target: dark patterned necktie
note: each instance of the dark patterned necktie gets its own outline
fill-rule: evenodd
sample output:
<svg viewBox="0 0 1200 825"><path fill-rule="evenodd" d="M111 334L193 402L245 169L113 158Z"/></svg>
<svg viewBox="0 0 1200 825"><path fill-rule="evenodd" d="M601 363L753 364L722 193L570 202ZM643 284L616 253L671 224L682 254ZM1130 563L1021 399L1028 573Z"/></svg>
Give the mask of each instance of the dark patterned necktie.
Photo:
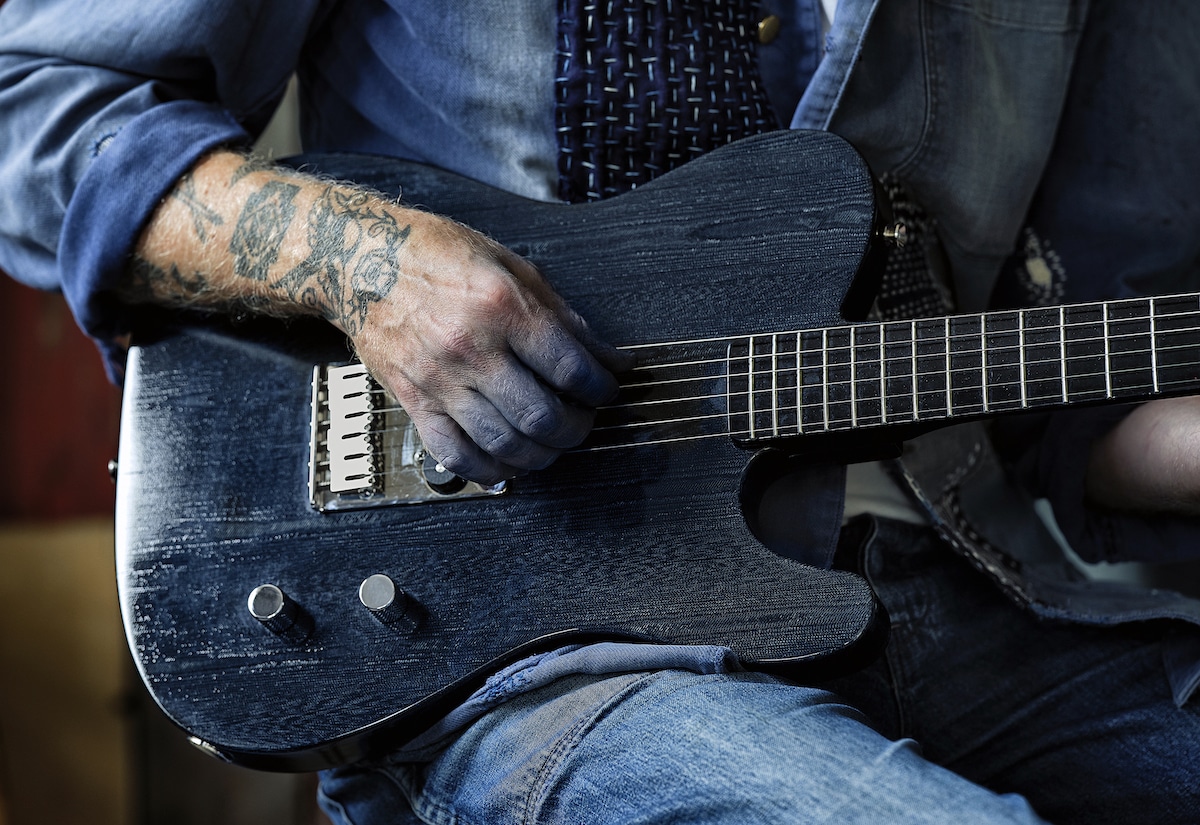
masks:
<svg viewBox="0 0 1200 825"><path fill-rule="evenodd" d="M722 144L779 127L756 69L755 54L757 39L756 0L561 0L559 8L555 115L559 149L559 196L566 202L592 201L626 191Z"/></svg>

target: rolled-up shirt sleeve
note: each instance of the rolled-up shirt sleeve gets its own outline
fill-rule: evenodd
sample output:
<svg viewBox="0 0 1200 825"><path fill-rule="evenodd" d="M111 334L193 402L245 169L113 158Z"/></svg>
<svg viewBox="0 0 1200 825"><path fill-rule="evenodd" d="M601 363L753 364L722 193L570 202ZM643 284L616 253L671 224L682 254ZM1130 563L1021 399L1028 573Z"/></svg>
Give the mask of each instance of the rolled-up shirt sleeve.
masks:
<svg viewBox="0 0 1200 825"><path fill-rule="evenodd" d="M33 287L62 290L81 327L99 342L110 358L119 357L111 342L128 330L128 314L111 292L124 271L138 235L160 200L197 159L219 145L247 145L268 121L292 72L320 0L288 3L174 0L168 4L115 0L100 3L71 0L8 0L0 12L0 268Z"/></svg>

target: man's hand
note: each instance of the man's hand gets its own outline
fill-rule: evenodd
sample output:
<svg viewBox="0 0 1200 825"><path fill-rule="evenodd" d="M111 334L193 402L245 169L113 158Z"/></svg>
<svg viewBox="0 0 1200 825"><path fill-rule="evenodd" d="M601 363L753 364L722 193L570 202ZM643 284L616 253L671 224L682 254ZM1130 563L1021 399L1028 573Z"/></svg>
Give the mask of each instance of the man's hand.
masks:
<svg viewBox="0 0 1200 825"><path fill-rule="evenodd" d="M625 365L619 353L593 337L584 321L569 308L528 262L470 229L443 218L387 202L371 193L249 161L233 153L218 152L204 158L159 207L140 239L122 294L129 300L257 311L276 315L319 314L346 332L369 371L405 405L427 447L451 472L486 484L550 464L562 451L580 443L591 429L594 408L614 396L618 384L610 371Z"/></svg>
<svg viewBox="0 0 1200 825"><path fill-rule="evenodd" d="M1147 513L1168 513L1200 515L1200 396L1148 401L1137 408L1093 447L1086 478L1087 495L1092 502L1117 510Z"/></svg>

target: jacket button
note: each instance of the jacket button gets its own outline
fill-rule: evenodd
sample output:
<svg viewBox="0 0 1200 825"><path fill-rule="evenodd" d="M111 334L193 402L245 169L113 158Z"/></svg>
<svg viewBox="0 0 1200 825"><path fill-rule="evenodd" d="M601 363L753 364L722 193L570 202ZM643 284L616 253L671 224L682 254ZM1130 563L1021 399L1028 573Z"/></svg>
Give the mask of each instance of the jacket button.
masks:
<svg viewBox="0 0 1200 825"><path fill-rule="evenodd" d="M759 22L757 31L759 43L768 44L775 40L779 33L781 28L781 21L779 17L775 15L768 15Z"/></svg>

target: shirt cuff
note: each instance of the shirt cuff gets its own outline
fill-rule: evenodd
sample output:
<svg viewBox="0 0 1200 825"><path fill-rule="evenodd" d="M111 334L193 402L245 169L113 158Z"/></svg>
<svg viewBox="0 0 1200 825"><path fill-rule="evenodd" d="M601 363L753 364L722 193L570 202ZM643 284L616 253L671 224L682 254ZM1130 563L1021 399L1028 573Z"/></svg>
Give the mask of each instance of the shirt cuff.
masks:
<svg viewBox="0 0 1200 825"><path fill-rule="evenodd" d="M220 145L251 143L249 135L227 110L215 105L189 101L173 101L153 108L131 120L111 136L99 142L96 157L79 182L66 211L58 254L59 275L64 295L81 328L99 343L111 375L119 375L124 352L114 341L130 331L131 309L116 298L115 289L124 273L143 226L180 177L202 156Z"/></svg>

